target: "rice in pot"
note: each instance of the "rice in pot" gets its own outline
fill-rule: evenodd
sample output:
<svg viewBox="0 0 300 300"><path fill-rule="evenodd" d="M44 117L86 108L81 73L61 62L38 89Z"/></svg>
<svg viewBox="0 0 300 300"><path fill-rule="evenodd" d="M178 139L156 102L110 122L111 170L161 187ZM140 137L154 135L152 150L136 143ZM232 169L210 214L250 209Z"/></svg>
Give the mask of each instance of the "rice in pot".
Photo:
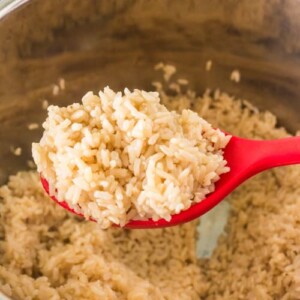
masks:
<svg viewBox="0 0 300 300"><path fill-rule="evenodd" d="M210 259L197 259L195 249L197 221L172 228L153 230L128 230L112 228L104 231L97 224L80 219L70 214L49 200L42 189L36 172L23 172L11 177L7 185L0 187L0 289L14 299L179 299L206 299L210 300L227 299L300 299L300 245L299 241L300 231L300 187L298 181L300 170L298 166L275 169L256 176L242 186L228 197L232 208L226 231ZM192 93L169 96L161 91L162 102L170 109L175 109L179 112L191 107L214 126L243 137L268 139L289 136L285 129L276 127L276 117L268 112L260 112L242 101L220 92L213 95L207 93L200 98Z"/></svg>

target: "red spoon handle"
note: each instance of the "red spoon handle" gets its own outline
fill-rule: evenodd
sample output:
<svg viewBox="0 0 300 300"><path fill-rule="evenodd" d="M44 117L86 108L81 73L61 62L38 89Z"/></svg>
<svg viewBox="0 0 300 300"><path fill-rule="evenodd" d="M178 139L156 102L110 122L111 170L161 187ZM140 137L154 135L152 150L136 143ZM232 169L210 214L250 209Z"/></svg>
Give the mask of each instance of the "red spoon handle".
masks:
<svg viewBox="0 0 300 300"><path fill-rule="evenodd" d="M260 157L259 162L263 169L267 169L280 166L295 164L300 163L300 136L292 137L275 140L267 141L260 141L257 146L257 153Z"/></svg>
<svg viewBox="0 0 300 300"><path fill-rule="evenodd" d="M296 137L292 137L275 140L269 140L265 141L257 140L251 140L234 137L233 136L225 151L225 157L228 161L231 169L231 174L237 174L242 172L244 176L249 177L262 171L275 167L300 163L300 136Z"/></svg>

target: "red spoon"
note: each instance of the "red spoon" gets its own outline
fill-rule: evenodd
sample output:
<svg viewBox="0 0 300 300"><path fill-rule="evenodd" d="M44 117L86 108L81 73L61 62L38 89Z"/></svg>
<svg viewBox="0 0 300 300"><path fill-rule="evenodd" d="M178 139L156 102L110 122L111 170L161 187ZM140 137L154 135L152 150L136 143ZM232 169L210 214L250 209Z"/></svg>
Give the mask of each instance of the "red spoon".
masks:
<svg viewBox="0 0 300 300"><path fill-rule="evenodd" d="M131 221L125 225L125 228L135 229L158 228L172 226L188 222L204 214L210 210L247 179L254 175L267 169L275 167L300 163L300 137L294 137L265 141L245 139L233 136L224 150L224 156L227 161L230 168L230 172L223 174L215 186L215 191L207 196L204 200L191 206L190 208L175 215L174 214L169 222L163 219L156 221L151 219L143 221ZM66 202L59 202L54 196L50 196L53 200L66 209L76 214L68 205ZM47 181L41 177L42 185L49 195L49 186Z"/></svg>

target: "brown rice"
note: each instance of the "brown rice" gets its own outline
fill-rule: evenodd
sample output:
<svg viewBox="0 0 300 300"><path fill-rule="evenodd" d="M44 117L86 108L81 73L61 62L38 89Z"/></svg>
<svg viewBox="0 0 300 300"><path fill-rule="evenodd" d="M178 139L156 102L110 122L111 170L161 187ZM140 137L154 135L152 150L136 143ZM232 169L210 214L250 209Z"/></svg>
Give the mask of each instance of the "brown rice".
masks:
<svg viewBox="0 0 300 300"><path fill-rule="evenodd" d="M61 201L65 200L71 208L89 218L93 218L105 229L113 223L123 226L131 219L152 218L156 220L163 218L170 221L171 216L189 208L192 204L203 200L207 194L214 190L214 184L222 174L229 170L222 155L222 150L231 138L218 129L214 129L209 123L190 110L184 110L179 114L167 110L165 106L161 105L158 93L135 90L131 92L127 89L122 93L116 93L107 87L96 96L91 91L83 97L82 104L76 103L66 107L49 106L48 117L43 126L45 130L41 142L33 144L33 156L39 171L49 183L51 194Z"/></svg>
<svg viewBox="0 0 300 300"><path fill-rule="evenodd" d="M138 230L110 229L103 231L94 223L84 221L71 215L50 201L41 188L37 174L33 172L24 172L11 177L7 185L0 188L0 289L14 299L127 299L131 300L144 299L157 299L180 300L188 299L225 300L247 299L252 300L270 300L274 299L289 300L300 299L300 225L300 189L299 182L300 170L299 166L275 169L261 174L250 180L227 198L231 205L231 213L225 235L221 237L212 257L208 259L198 259L195 252L196 232L196 222L177 227L157 230ZM212 95L207 93L202 97L197 97L190 93L173 97L162 94L163 101L171 109L181 110L191 107L215 126L239 136L266 139L284 137L288 135L285 129L276 127L276 117L268 112L254 110L243 104L242 100L235 99L226 94L219 92Z"/></svg>

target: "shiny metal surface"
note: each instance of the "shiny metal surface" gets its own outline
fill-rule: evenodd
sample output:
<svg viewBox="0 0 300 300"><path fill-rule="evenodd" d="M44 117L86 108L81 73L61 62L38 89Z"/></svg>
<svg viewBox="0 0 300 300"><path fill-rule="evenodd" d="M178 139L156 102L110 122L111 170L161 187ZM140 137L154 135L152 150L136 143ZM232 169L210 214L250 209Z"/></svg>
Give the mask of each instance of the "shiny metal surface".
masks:
<svg viewBox="0 0 300 300"><path fill-rule="evenodd" d="M45 116L45 112L42 108L42 99L47 99L49 103L64 104L77 101L86 90L97 90L107 84L115 89L121 89L125 87L151 89L151 81L157 76L153 71L153 65L161 61L175 64L181 77L186 77L191 82L192 88L201 93L206 88L219 88L240 97L249 99L261 109L268 109L278 115L280 124L284 125L294 133L300 126L300 38L300 6L298 0L290 0L283 2L274 0L238 1L233 0L223 1L218 0L206 1L162 1L156 0L146 1L103 1L89 0L85 1L67 0L63 2L56 0L32 0L2 18L0 24L0 184L7 180L7 175L26 168L31 155L31 142L39 138L41 130L28 131L27 125L32 122L41 122ZM66 90L54 97L52 93L53 86L62 76L66 81ZM241 71L241 81L238 85L228 79L233 68ZM11 152L10 147L21 147L23 151L21 157L14 156ZM209 59L213 61L213 68L209 73L204 70L205 62Z"/></svg>
<svg viewBox="0 0 300 300"><path fill-rule="evenodd" d="M6 16L7 15L11 12L12 12L20 6L30 0L0 0L0 19Z"/></svg>

